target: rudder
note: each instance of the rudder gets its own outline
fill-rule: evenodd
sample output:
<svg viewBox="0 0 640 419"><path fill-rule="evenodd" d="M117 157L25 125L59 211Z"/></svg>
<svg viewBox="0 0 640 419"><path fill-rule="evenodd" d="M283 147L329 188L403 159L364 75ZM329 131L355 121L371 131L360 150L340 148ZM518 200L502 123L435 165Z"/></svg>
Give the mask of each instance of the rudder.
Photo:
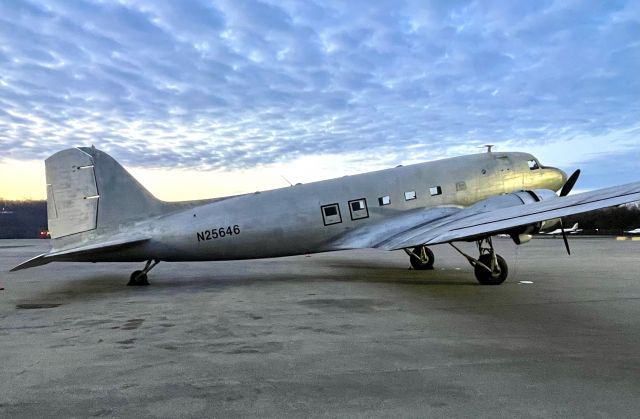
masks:
<svg viewBox="0 0 640 419"><path fill-rule="evenodd" d="M75 148L61 151L45 160L45 165L47 188L47 204L48 226L52 238L57 238L92 230L97 227L98 195L93 161L90 155Z"/></svg>
<svg viewBox="0 0 640 419"><path fill-rule="evenodd" d="M63 150L49 157L45 162L47 185L47 209L50 234L53 239L96 230L114 228L126 222L161 214L167 210L168 205L157 199L139 183L119 164L109 155L92 147L83 147Z"/></svg>

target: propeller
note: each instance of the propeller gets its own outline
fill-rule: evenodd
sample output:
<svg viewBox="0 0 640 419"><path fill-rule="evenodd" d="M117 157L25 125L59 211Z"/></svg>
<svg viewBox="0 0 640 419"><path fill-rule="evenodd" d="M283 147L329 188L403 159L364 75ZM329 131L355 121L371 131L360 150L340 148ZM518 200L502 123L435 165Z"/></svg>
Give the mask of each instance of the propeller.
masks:
<svg viewBox="0 0 640 419"><path fill-rule="evenodd" d="M574 186L580 174L580 169L578 169L572 173L572 174L565 183L562 188L559 195L561 197L568 195ZM567 237L565 232L562 218L560 218L560 227L563 239L568 255L571 254L569 245Z"/></svg>
<svg viewBox="0 0 640 419"><path fill-rule="evenodd" d="M581 172L578 168L568 179L563 186L560 192L560 196L562 197L568 195L574 186Z"/></svg>
<svg viewBox="0 0 640 419"><path fill-rule="evenodd" d="M565 232L562 218L560 218L560 227L562 235L562 236L568 255L571 255L570 249L567 237Z"/></svg>

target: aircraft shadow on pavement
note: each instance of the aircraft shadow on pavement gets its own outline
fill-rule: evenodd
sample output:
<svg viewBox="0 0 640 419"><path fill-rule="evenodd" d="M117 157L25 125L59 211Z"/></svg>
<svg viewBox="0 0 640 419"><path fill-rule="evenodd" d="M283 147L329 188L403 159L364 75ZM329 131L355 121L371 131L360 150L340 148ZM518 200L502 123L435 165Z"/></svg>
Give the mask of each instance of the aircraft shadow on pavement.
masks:
<svg viewBox="0 0 640 419"><path fill-rule="evenodd" d="M267 273L252 269L247 271L230 274L226 272L205 274L200 270L191 274L187 269L178 277L169 272L155 271L150 276L151 285L140 287L127 287L128 273L88 273L84 277L75 272L73 278L64 281L60 278L52 278L48 281L46 290L35 290L29 301L62 300L63 303L110 295L151 295L155 293L169 291L173 293L182 292L214 291L235 287L248 287L286 282L301 284L325 282L351 282L396 284L400 289L406 286L413 288L417 286L448 286L452 287L469 286L475 287L479 286L470 273L465 271L448 270L419 271L411 270L407 267L375 267L354 263L337 263L333 262L316 269L305 270L294 273L290 266L283 266L272 268Z"/></svg>

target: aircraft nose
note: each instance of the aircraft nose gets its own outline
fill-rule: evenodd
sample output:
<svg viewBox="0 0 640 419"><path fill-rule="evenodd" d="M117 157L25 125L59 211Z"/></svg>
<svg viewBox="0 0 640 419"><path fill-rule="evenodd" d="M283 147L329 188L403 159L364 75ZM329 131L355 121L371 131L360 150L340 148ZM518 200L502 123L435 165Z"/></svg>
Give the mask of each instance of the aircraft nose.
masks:
<svg viewBox="0 0 640 419"><path fill-rule="evenodd" d="M556 169L560 176L561 178L561 182L563 186L566 182L568 178L567 173L560 169Z"/></svg>
<svg viewBox="0 0 640 419"><path fill-rule="evenodd" d="M550 169L553 174L552 176L554 185L552 189L556 191L560 190L565 184L567 182L568 178L567 173L562 170L558 168L552 167Z"/></svg>
<svg viewBox="0 0 640 419"><path fill-rule="evenodd" d="M558 168L549 166L545 166L543 171L544 175L544 184L543 188L552 190L557 192L564 186L568 179L567 174L562 170Z"/></svg>

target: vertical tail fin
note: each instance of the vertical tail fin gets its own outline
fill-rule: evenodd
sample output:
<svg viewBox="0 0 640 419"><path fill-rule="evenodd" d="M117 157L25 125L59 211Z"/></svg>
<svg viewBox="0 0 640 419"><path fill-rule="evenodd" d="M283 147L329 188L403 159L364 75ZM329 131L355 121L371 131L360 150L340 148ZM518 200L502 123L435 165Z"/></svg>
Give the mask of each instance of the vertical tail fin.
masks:
<svg viewBox="0 0 640 419"><path fill-rule="evenodd" d="M168 205L157 199L139 183L119 164L107 154L94 148L81 147L63 150L51 156L45 161L47 185L47 203L49 230L53 239L70 236L95 230L114 228L126 222L161 214L167 210Z"/></svg>

